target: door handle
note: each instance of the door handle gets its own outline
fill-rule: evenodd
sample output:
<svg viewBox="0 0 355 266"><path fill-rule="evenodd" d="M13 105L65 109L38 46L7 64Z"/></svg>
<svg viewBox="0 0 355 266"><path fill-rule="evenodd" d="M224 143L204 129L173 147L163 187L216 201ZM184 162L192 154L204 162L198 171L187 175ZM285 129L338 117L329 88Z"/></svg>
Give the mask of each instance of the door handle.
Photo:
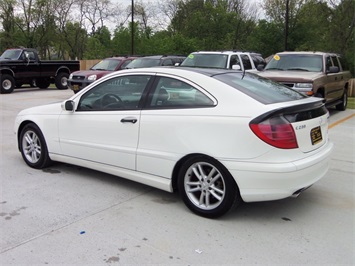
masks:
<svg viewBox="0 0 355 266"><path fill-rule="evenodd" d="M137 121L137 119L135 118L124 118L120 120L122 121L120 122L125 123L131 123L135 124Z"/></svg>

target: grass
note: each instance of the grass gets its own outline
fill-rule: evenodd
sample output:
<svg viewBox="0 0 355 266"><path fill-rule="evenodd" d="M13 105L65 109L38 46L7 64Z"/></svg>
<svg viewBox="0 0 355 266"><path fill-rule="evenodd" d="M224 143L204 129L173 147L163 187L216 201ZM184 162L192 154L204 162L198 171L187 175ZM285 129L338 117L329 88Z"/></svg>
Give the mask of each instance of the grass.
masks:
<svg viewBox="0 0 355 266"><path fill-rule="evenodd" d="M351 109L355 109L355 97L348 97L348 101L347 108Z"/></svg>

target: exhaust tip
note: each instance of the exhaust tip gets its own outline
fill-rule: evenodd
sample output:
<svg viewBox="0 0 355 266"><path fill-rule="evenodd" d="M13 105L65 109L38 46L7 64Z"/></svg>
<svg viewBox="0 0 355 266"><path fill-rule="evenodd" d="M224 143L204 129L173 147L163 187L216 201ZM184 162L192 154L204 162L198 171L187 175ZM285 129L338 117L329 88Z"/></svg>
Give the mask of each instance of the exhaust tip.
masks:
<svg viewBox="0 0 355 266"><path fill-rule="evenodd" d="M291 197L294 198L298 197L301 193L311 187L311 184L310 186L302 188L294 192Z"/></svg>

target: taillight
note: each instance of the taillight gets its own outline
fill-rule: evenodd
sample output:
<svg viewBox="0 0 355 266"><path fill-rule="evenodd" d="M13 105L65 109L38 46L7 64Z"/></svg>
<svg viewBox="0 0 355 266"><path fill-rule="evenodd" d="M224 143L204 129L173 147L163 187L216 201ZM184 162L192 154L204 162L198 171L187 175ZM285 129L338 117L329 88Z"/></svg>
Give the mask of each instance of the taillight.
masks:
<svg viewBox="0 0 355 266"><path fill-rule="evenodd" d="M251 130L262 140L272 146L283 149L289 149L298 148L298 146L296 138L295 133L292 126L284 117L280 116L276 116L264 120L260 122L256 122L252 121L250 125Z"/></svg>

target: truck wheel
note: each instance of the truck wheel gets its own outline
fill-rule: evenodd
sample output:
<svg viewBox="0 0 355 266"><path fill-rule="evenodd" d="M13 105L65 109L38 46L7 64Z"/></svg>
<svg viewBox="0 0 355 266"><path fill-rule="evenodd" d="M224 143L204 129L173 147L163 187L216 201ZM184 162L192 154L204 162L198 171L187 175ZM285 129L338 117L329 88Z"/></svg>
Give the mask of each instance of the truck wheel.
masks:
<svg viewBox="0 0 355 266"><path fill-rule="evenodd" d="M336 104L336 109L340 111L342 111L346 110L347 106L348 99L346 98L348 97L347 94L347 90L345 89L344 93L341 100L341 104L340 102L337 106Z"/></svg>
<svg viewBox="0 0 355 266"><path fill-rule="evenodd" d="M67 89L68 87L68 83L67 81L69 77L69 74L64 72L61 72L60 74L59 72L55 79L55 84L57 88L57 89L62 90Z"/></svg>
<svg viewBox="0 0 355 266"><path fill-rule="evenodd" d="M36 84L40 89L44 89L49 87L50 83L51 82L45 79L39 79L41 80L37 80Z"/></svg>
<svg viewBox="0 0 355 266"><path fill-rule="evenodd" d="M15 82L14 78L10 75L6 74L2 74L1 77L1 91L0 89L1 94L7 94L12 93L15 87Z"/></svg>

